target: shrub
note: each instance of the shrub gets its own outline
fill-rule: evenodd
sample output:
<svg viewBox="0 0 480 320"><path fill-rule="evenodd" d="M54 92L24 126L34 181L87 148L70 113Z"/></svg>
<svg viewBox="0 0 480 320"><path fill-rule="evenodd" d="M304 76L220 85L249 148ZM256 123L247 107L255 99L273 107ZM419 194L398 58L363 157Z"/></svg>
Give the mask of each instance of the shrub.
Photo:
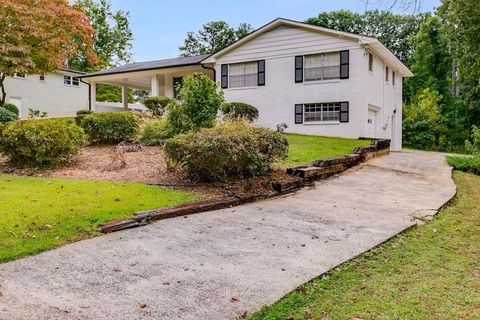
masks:
<svg viewBox="0 0 480 320"><path fill-rule="evenodd" d="M167 121L164 117L160 119L154 119L147 122L143 128L140 137L140 142L145 145L150 146L156 146L163 145L164 143L169 137L167 129Z"/></svg>
<svg viewBox="0 0 480 320"><path fill-rule="evenodd" d="M12 112L13 113L18 117L19 115L19 110L16 105L15 105L11 103L6 103L3 105L3 109L4 108Z"/></svg>
<svg viewBox="0 0 480 320"><path fill-rule="evenodd" d="M184 78L182 88L180 89L179 96L182 102L181 105L169 104L167 117L173 134L183 133L192 130L196 131L202 128L208 128L213 126L219 109L224 102L223 92L218 90L217 86L214 81L210 79L207 75L201 74L193 74Z"/></svg>
<svg viewBox="0 0 480 320"><path fill-rule="evenodd" d="M258 109L254 106L249 104L238 102L225 103L221 108L222 113L230 117L237 118L243 117L247 118L251 123L257 119L259 115Z"/></svg>
<svg viewBox="0 0 480 320"><path fill-rule="evenodd" d="M86 115L93 114L94 112L90 110L84 109L80 110L79 109L76 113L75 121L77 125L81 126L83 120Z"/></svg>
<svg viewBox="0 0 480 320"><path fill-rule="evenodd" d="M155 97L150 97L146 98L143 102L146 108L150 110L154 116L161 116L164 114L168 104L174 100L170 98L161 96L153 96Z"/></svg>
<svg viewBox="0 0 480 320"><path fill-rule="evenodd" d="M44 167L67 162L71 156L76 155L84 142L84 134L82 129L75 124L73 120L57 119L38 119L34 120L24 120L7 123L0 134L0 151L8 157L11 162L20 165Z"/></svg>
<svg viewBox="0 0 480 320"><path fill-rule="evenodd" d="M465 149L468 154L476 155L480 156L480 128L474 125L472 126L472 130L471 137L472 141L465 141Z"/></svg>
<svg viewBox="0 0 480 320"><path fill-rule="evenodd" d="M206 128L199 131L180 135L167 141L164 148L168 160L187 173L193 180L210 181L219 180L223 181L229 178L258 175L264 174L276 160L282 159L287 155L288 147L288 142L285 135L265 128L257 128L249 125L247 121L228 119L227 121L212 128Z"/></svg>
<svg viewBox="0 0 480 320"><path fill-rule="evenodd" d="M468 156L447 156L447 160L448 164L455 168L457 170L474 173L475 174L480 175L480 156L470 155Z"/></svg>
<svg viewBox="0 0 480 320"><path fill-rule="evenodd" d="M94 111L86 109L80 109L82 110L78 110L76 113L77 116L92 114L94 113Z"/></svg>
<svg viewBox="0 0 480 320"><path fill-rule="evenodd" d="M18 120L18 116L14 113L13 112L2 107L0 107L0 124L5 123L12 121Z"/></svg>
<svg viewBox="0 0 480 320"><path fill-rule="evenodd" d="M130 112L104 112L100 113L95 113L85 116L81 123L81 125L87 135L89 141L93 143L114 144L124 141L132 140L135 138L139 128L140 121L137 116Z"/></svg>
<svg viewBox="0 0 480 320"><path fill-rule="evenodd" d="M46 118L48 116L47 112L42 112L39 110L29 109L28 116L29 119L31 119Z"/></svg>

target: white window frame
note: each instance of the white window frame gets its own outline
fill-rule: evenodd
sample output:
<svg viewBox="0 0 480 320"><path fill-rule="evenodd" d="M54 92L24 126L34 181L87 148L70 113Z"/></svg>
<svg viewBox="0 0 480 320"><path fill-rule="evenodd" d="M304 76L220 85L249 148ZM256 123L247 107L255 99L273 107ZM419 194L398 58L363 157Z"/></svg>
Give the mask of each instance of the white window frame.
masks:
<svg viewBox="0 0 480 320"><path fill-rule="evenodd" d="M331 52L326 52L314 54L304 55L303 70L304 83L305 82L314 82L323 81L340 80L341 67L340 58L340 51L333 51ZM338 56L338 66L336 65L332 66L334 67L338 67L338 76L325 78L324 75L324 71L323 69L327 67L333 67L331 66L326 66L324 65L325 61L325 56L330 54L337 54ZM320 57L322 66L316 68L321 68L322 77L320 78L316 78L308 79L307 76L307 70L310 69L314 69L312 68L307 68L307 59L311 57Z"/></svg>
<svg viewBox="0 0 480 320"><path fill-rule="evenodd" d="M232 63L228 65L229 70L228 71L228 78L229 88L235 89L236 88L250 88L257 87L258 85L258 61L245 61L247 62L233 63ZM232 81L232 76L243 76L243 85L241 86L232 86L232 83L235 83L235 81ZM243 65L243 74L239 75L232 75L232 66L241 66L239 65ZM246 85L246 75L255 75L255 84L253 85ZM248 64L255 64L256 66L256 72L254 73L246 73L246 67L244 67Z"/></svg>
<svg viewBox="0 0 480 320"><path fill-rule="evenodd" d="M320 103L307 103L303 104L303 124L325 124L340 123L340 102L324 102ZM319 108L319 111L307 111L307 108ZM309 114L317 114L313 120L309 119ZM334 113L338 114L331 120L333 112ZM329 110L330 108L335 110ZM326 108L328 110L323 110Z"/></svg>
<svg viewBox="0 0 480 320"><path fill-rule="evenodd" d="M69 86L78 87L80 86L80 79L77 77L67 75L63 75L63 82L65 86ZM66 83L66 79L67 81L69 83Z"/></svg>

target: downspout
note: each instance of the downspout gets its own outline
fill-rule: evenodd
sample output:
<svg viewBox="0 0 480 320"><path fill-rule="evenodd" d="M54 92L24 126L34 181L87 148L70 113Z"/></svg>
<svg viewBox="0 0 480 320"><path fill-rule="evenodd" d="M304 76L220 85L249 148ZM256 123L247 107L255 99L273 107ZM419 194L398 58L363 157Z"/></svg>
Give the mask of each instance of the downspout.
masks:
<svg viewBox="0 0 480 320"><path fill-rule="evenodd" d="M212 70L213 72L213 79L216 84L216 72L214 68L205 66L204 64L201 64L202 68L209 70Z"/></svg>
<svg viewBox="0 0 480 320"><path fill-rule="evenodd" d="M81 82L88 85L88 109L90 112L92 108L91 95L91 84L82 80L81 78L80 81Z"/></svg>

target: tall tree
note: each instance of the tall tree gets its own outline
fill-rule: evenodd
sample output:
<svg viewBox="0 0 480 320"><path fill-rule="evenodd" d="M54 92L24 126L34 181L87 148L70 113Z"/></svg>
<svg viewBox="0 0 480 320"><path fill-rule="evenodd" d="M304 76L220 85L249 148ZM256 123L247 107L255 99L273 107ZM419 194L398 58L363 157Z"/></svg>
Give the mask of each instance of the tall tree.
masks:
<svg viewBox="0 0 480 320"><path fill-rule="evenodd" d="M76 4L84 11L86 15L91 21L91 25L96 31L94 39L94 50L99 58L98 63L94 65L87 59L84 51L79 51L77 55L69 60L69 67L75 70L88 72L100 70L116 66L127 63L131 61L131 52L133 36L129 22L129 13L119 10L113 12L110 0L76 0ZM121 102L122 98L121 87L103 84L97 84L96 101ZM133 103L133 90L129 90L129 101Z"/></svg>
<svg viewBox="0 0 480 320"><path fill-rule="evenodd" d="M67 0L0 0L0 85L1 91L0 106L4 104L6 95L4 84L5 77L17 74L36 74L45 73L65 66L66 60L76 55L79 50L83 51L87 60L91 61L92 64L96 62L97 58L93 50L93 38L96 31L91 27L88 19L75 5L71 5Z"/></svg>
<svg viewBox="0 0 480 320"><path fill-rule="evenodd" d="M480 2L472 0L442 0L442 3L438 10L439 15L443 20L445 24L451 48L452 48L458 70L455 71L458 73L458 89L461 100L468 109L469 119L469 125L480 123L480 79L479 75L480 65Z"/></svg>
<svg viewBox="0 0 480 320"><path fill-rule="evenodd" d="M78 0L75 2L84 12L91 22L91 26L97 31L94 37L94 50L99 58L98 63L94 65L87 59L84 51L79 51L77 55L69 60L69 67L79 71L96 71L130 62L133 36L128 19L130 13L119 10L113 12L110 0L100 0L97 2L93 0Z"/></svg>
<svg viewBox="0 0 480 320"><path fill-rule="evenodd" d="M363 14L356 13L346 10L337 10L339 11L323 12L314 17L307 19L306 23L342 31L355 33L377 38L399 58L408 65L413 49L410 42L412 38L418 31L421 23L425 17L425 14L405 15L394 14L389 11L372 10L368 11Z"/></svg>
<svg viewBox="0 0 480 320"><path fill-rule="evenodd" d="M451 79L452 57L441 20L436 16L428 16L423 22L418 33L412 39L411 43L414 49L411 61L410 68L415 77L405 79L405 91L407 91L405 103L408 103L420 92L427 88L437 91L442 97L441 104L445 106L451 102Z"/></svg>
<svg viewBox="0 0 480 320"><path fill-rule="evenodd" d="M203 25L201 30L196 33L192 32L188 32L183 44L179 48L181 56L191 56L205 54L214 53L219 51L253 31L252 27L246 23L241 23L237 29L232 28L224 21L212 21Z"/></svg>

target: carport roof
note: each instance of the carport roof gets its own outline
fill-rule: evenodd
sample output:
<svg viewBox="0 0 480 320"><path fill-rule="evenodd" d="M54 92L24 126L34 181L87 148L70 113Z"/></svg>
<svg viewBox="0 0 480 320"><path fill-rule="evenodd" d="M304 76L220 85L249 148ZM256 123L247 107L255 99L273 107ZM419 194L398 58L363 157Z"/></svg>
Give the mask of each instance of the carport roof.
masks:
<svg viewBox="0 0 480 320"><path fill-rule="evenodd" d="M98 76L141 71L160 69L174 67L186 66L202 64L200 63L204 60L211 55L207 54L205 55L200 55L188 57L182 57L167 59L150 61L133 63L128 64L96 72L90 73L84 76L81 76L81 78L86 78Z"/></svg>

